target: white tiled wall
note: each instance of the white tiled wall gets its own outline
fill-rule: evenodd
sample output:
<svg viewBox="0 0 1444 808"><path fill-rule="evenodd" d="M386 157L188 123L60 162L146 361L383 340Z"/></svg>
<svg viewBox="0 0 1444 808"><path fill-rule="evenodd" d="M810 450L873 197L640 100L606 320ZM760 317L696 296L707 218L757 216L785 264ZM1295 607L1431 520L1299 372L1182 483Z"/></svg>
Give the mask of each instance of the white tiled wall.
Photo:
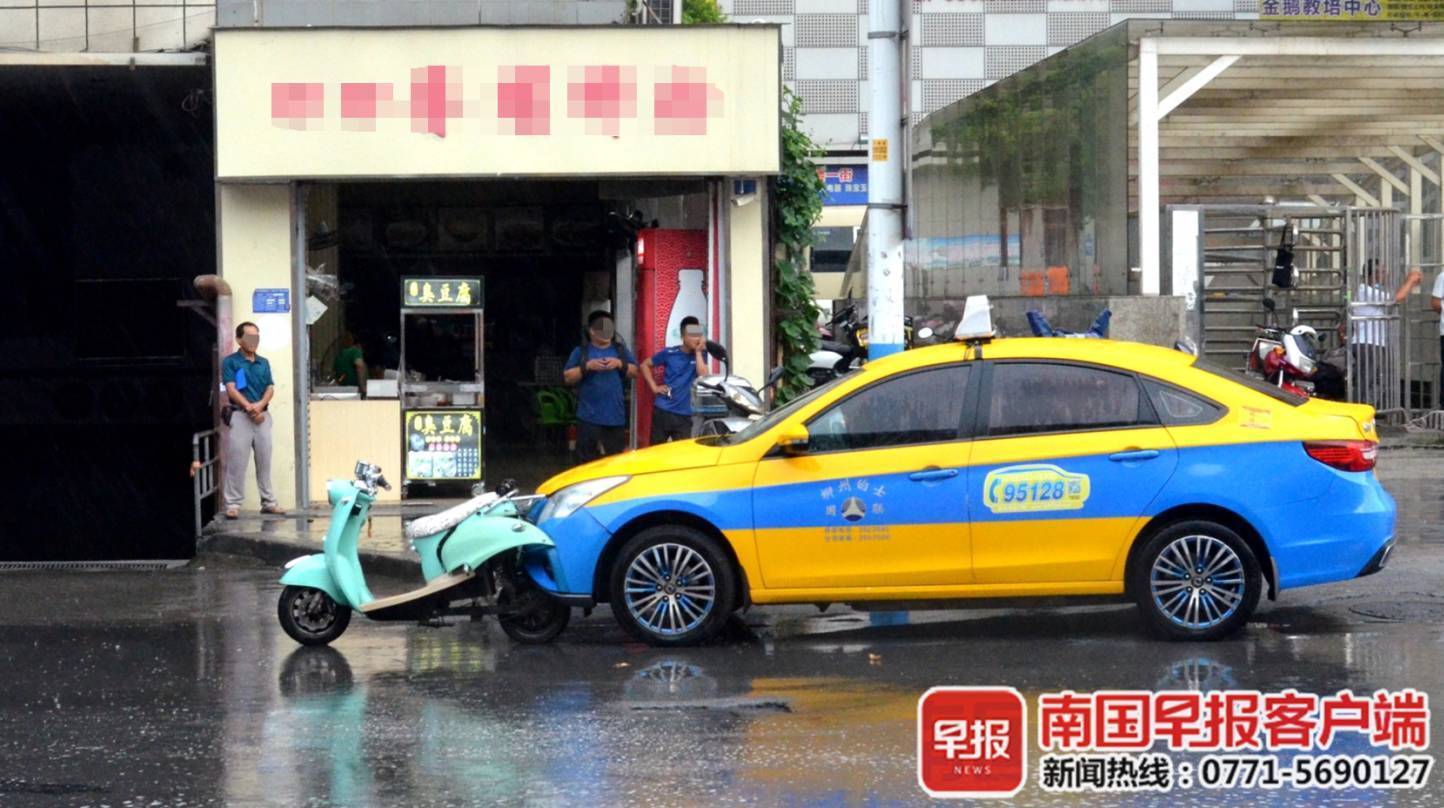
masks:
<svg viewBox="0 0 1444 808"><path fill-rule="evenodd" d="M912 0L908 27L912 53L905 78L910 79L911 120L916 120L1035 62L1128 18L1257 19L1258 0ZM833 152L857 149L866 138L868 101L866 56L869 2L894 2L898 0L721 0L722 8L738 22L761 20L784 24L785 79L803 99L808 125L816 141Z"/></svg>

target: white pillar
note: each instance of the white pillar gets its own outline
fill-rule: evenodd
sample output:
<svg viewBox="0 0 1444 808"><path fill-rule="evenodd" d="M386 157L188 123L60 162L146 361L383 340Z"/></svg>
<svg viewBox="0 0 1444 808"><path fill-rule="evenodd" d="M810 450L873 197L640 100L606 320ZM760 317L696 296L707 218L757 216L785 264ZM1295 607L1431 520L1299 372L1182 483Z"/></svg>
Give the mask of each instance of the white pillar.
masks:
<svg viewBox="0 0 1444 808"><path fill-rule="evenodd" d="M1160 235L1158 75L1157 40L1145 38L1139 42L1139 91L1138 95L1139 159L1138 180L1139 264L1141 271L1141 294L1157 296L1160 292Z"/></svg>
<svg viewBox="0 0 1444 808"><path fill-rule="evenodd" d="M869 6L868 60L871 100L870 125L871 131L867 239L867 275L869 332L869 357L875 358L902 350L904 346L903 319L904 314L902 160L905 129L903 125L900 35L901 8L906 0L874 0Z"/></svg>

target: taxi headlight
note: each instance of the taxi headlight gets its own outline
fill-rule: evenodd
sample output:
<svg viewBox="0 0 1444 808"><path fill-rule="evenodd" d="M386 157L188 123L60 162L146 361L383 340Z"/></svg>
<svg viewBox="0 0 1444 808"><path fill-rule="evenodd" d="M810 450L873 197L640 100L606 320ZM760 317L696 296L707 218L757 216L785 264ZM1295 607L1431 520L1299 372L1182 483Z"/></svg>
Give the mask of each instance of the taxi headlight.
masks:
<svg viewBox="0 0 1444 808"><path fill-rule="evenodd" d="M568 517L592 500L629 480L630 476L612 476L586 481L566 487L549 497L537 521L539 525L551 519L560 519Z"/></svg>

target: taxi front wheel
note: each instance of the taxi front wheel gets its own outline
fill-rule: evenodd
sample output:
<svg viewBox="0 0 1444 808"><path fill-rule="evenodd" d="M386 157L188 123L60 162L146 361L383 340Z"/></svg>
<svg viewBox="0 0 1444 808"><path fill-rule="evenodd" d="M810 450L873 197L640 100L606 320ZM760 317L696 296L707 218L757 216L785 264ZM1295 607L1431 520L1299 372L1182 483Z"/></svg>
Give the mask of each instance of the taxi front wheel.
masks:
<svg viewBox="0 0 1444 808"><path fill-rule="evenodd" d="M654 646L682 646L700 643L716 634L724 624L735 602L736 577L728 557L710 535L686 526L661 525L644 530L623 545L610 575L610 603L618 622L635 637Z"/></svg>
<svg viewBox="0 0 1444 808"><path fill-rule="evenodd" d="M1145 622L1153 633L1176 640L1212 640L1226 637L1241 628L1256 609L1262 589L1262 575L1256 557L1245 541L1229 527L1209 521L1198 520L1170 524L1148 538L1132 571L1131 588Z"/></svg>

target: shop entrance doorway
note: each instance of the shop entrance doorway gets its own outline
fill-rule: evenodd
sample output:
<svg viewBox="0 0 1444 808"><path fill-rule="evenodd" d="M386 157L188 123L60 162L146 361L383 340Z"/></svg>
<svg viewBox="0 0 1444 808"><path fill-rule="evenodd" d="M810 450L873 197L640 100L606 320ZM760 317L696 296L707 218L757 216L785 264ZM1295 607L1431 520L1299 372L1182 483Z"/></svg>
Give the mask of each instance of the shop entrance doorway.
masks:
<svg viewBox="0 0 1444 808"><path fill-rule="evenodd" d="M397 443L402 439L397 377L401 366L402 290L405 279L482 278L485 315L481 330L483 384L480 396L448 392L422 404L440 407L480 407L485 411L484 478L490 485L509 477L531 486L571 464L567 429L576 407L561 378L566 356L579 342L588 308L612 308L617 260L628 258L630 236L616 227L615 204L601 199L595 182L485 182L363 183L311 186L307 195L307 266L309 361L311 380L310 433L331 432L324 418L346 418L341 402L391 403L385 414L372 409L364 422L383 427L391 419ZM418 317L406 325L406 372L416 382L466 379L477 365L475 327L466 318ZM463 494L471 480L410 486L409 496ZM339 469L316 469L322 476L338 474L350 460L317 456L318 441L312 439L310 464L336 464Z"/></svg>

